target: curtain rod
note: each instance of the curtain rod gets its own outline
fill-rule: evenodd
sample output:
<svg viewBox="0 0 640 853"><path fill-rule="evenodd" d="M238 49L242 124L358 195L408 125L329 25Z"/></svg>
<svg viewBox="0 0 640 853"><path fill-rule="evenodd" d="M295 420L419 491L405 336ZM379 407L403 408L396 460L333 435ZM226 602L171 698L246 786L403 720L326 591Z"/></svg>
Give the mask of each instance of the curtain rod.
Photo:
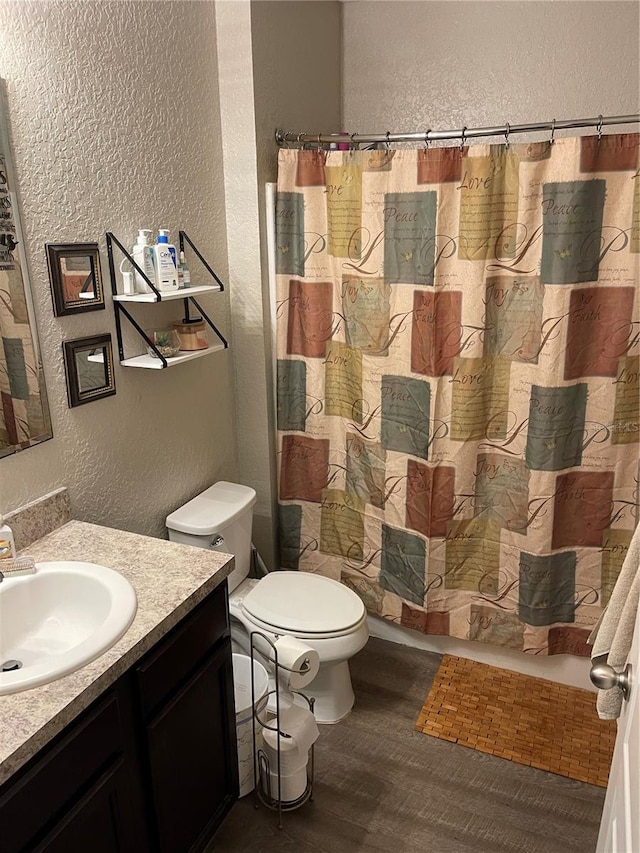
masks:
<svg viewBox="0 0 640 853"><path fill-rule="evenodd" d="M363 134L353 133L325 134L297 133L289 131L276 130L275 137L277 145L282 146L290 144L317 144L348 143L353 146L362 144L416 142L428 143L435 140L459 139L464 140L473 137L483 137L504 135L507 139L510 134L550 130L553 136L556 130L586 127L596 127L600 135L603 126L622 124L640 123L640 114L629 115L583 118L515 125L508 124L497 126L440 131L430 129L422 132Z"/></svg>

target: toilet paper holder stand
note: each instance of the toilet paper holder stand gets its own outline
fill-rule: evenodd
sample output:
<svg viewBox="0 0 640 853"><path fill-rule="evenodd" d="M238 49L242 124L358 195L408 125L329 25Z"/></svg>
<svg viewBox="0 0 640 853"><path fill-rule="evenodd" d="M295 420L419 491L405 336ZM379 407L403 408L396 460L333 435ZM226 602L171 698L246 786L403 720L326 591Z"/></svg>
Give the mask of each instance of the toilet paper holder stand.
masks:
<svg viewBox="0 0 640 853"><path fill-rule="evenodd" d="M292 669L279 662L277 648L274 642L262 632L254 631L250 635L251 676L254 765L254 783L257 800L256 809L261 802L265 807L278 812L278 828L283 829L282 813L298 809L308 801L313 801L314 757L314 744L310 746L307 768L307 785L302 795L295 800L289 801L282 801L281 770L281 739L291 737L272 723L280 720L280 681L278 677L279 669L290 673L305 674L308 670L308 664L298 669ZM257 700L262 710L257 707L255 691L254 662L257 654L274 666L275 687ZM264 750L258 748L257 739L257 725L277 733L277 766L276 770L277 791L273 793L271 783L271 770L268 757ZM265 713L270 695L275 695L276 719L267 721L260 716ZM289 688L292 694L303 697L313 714L315 699L307 696L299 691ZM266 644L270 649L256 647L256 639ZM268 699L263 704L261 699Z"/></svg>

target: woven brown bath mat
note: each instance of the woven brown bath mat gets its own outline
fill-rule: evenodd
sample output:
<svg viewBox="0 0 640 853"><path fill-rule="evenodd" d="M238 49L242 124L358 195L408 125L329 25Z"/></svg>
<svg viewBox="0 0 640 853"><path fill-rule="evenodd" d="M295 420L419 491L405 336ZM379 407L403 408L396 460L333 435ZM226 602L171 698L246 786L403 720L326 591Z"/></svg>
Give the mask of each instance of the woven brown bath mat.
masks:
<svg viewBox="0 0 640 853"><path fill-rule="evenodd" d="M486 753L606 788L616 734L615 721L601 721L596 714L594 693L445 654L416 723L417 731Z"/></svg>

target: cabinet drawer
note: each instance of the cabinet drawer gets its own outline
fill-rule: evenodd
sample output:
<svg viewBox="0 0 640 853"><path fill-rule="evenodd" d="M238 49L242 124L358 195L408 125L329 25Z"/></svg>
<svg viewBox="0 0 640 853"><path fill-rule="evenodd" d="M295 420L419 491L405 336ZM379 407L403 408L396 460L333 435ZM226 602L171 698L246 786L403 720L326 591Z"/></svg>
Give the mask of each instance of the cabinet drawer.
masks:
<svg viewBox="0 0 640 853"><path fill-rule="evenodd" d="M221 638L229 635L227 596L227 584L225 582L215 591L160 642L155 650L145 657L136 670L140 698L143 715L146 719L183 683Z"/></svg>
<svg viewBox="0 0 640 853"><path fill-rule="evenodd" d="M5 794L0 794L0 833L2 853L11 853L21 850L49 824L60 816L70 805L89 781L103 771L104 767L123 751L123 737L120 712L117 694L111 693L92 709L64 736L22 775Z"/></svg>

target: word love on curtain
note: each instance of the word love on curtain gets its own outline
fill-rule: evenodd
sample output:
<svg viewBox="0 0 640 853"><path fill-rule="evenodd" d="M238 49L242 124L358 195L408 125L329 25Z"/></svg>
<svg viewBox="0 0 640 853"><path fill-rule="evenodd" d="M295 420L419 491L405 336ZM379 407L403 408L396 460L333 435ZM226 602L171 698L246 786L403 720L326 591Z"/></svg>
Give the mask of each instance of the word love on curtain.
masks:
<svg viewBox="0 0 640 853"><path fill-rule="evenodd" d="M640 229L639 135L631 134L562 139L541 143L388 151L280 151L277 210L279 516L282 565L339 579L362 597L370 612L428 634L444 634L538 654L586 653L585 641L610 595L638 519L640 324L639 289Z"/></svg>

